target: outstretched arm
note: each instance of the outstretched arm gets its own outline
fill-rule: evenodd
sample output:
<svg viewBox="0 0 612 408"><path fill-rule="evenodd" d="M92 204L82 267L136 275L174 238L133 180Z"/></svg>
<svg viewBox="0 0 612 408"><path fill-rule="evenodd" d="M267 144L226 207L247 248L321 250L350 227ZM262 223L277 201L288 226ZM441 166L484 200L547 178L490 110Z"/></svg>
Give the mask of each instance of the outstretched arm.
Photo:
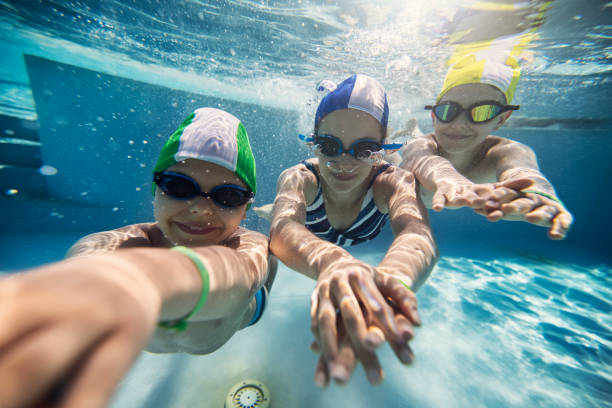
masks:
<svg viewBox="0 0 612 408"><path fill-rule="evenodd" d="M375 185L375 195L382 198L390 217L390 222L395 239L376 270L399 277L415 292L426 280L434 266L438 256L437 248L430 228L426 210L416 191L416 180L412 173L401 169L391 168L377 178Z"/></svg>
<svg viewBox="0 0 612 408"><path fill-rule="evenodd" d="M468 206L474 208L483 207L485 200L482 195L486 192L473 188L474 184L456 170L450 161L439 155L438 149L432 135L430 134L410 140L402 150L403 160L400 166L404 169L414 173L419 183L423 185L427 190L434 192L432 203L432 210L437 211L448 208Z"/></svg>
<svg viewBox="0 0 612 408"><path fill-rule="evenodd" d="M481 213L485 213L490 221L496 221L501 219L526 221L531 223L549 228L548 233L549 238L555 240L564 239L573 223L573 217L558 198L553 186L539 170L535 153L529 147L516 142L512 142L493 147L489 153L496 164L497 177L499 181L508 184L520 179L526 179L532 181L532 186L521 191L514 189L498 188Z"/></svg>
<svg viewBox="0 0 612 408"><path fill-rule="evenodd" d="M375 268L354 258L345 250L312 234L304 225L306 216L306 192L316 192L316 177L302 165L298 165L285 171L279 179L270 234L271 250L281 261L291 268L318 281L311 297L311 327L316 344L320 346L326 361L330 363L331 376L339 382L346 382L350 376L350 371L338 360L340 353L338 342L337 323L341 316L350 337L357 348L373 350L385 340L377 333L369 333L365 316L375 316L385 333L394 338L400 337L392 310L376 286L375 278ZM367 378L373 383L381 379L373 375ZM326 381L320 381L319 385L324 385ZM362 360L365 366L369 362Z"/></svg>
<svg viewBox="0 0 612 408"><path fill-rule="evenodd" d="M380 381L383 377L383 371L372 348L363 347L356 333L364 332L380 341L387 340L399 360L405 364L412 363L413 354L408 342L413 338L413 326L420 324L414 292L426 280L436 261L438 253L428 222L426 210L416 192L416 181L413 174L401 169L392 167L378 176L374 184L374 194L377 204L381 210L388 211L395 238L390 248L381 262L375 269L375 279L377 287L394 311L394 317L399 336L385 330L385 326L378 321L376 314L366 314L367 329L363 330L356 326L347 302L341 304L342 320L337 323L338 347L338 355L337 364L350 374L358 361L362 362L368 378L372 382ZM325 355L322 355L317 366L315 378L321 383L327 383L334 372L329 369ZM322 348L315 342L312 349L318 351Z"/></svg>
<svg viewBox="0 0 612 408"><path fill-rule="evenodd" d="M62 406L103 407L117 384L146 342L159 320L179 319L190 313L203 292L201 276L193 262L182 253L159 248L136 248L107 253L99 253L73 258L0 279L0 377L7 380L0 383L0 399L6 407L20 407L61 401ZM223 247L194 248L209 271L210 291L204 307L193 317L193 321L218 318L245 306L255 287L264 283L267 257L253 254L258 251L238 251Z"/></svg>

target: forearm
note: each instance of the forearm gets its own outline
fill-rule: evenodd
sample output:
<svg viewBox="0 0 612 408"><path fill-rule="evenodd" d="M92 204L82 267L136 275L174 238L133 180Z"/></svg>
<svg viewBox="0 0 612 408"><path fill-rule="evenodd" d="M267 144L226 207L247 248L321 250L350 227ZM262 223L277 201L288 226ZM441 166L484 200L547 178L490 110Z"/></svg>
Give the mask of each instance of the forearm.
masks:
<svg viewBox="0 0 612 408"><path fill-rule="evenodd" d="M320 272L326 269L334 262L351 256L347 251L336 245L318 238L303 225L291 219L277 219L273 224L270 233L270 248L273 254L279 258L285 265L313 279L318 279Z"/></svg>
<svg viewBox="0 0 612 408"><path fill-rule="evenodd" d="M442 182L457 184L472 184L472 182L457 171L450 161L440 156L434 155L428 155L413 158L407 162L404 169L414 172L417 179L427 190L436 191L439 186Z"/></svg>
<svg viewBox="0 0 612 408"><path fill-rule="evenodd" d="M434 266L438 257L438 250L430 230L426 225L411 225L407 226L397 234L392 244L377 269L399 276L415 292L426 281Z"/></svg>
<svg viewBox="0 0 612 408"><path fill-rule="evenodd" d="M148 280L156 289L161 305L159 316L159 321L170 321L182 318L189 314L198 302L202 293L202 277L192 260L180 252L157 248L140 248L116 251L112 256L124 264L122 269L134 277L134 281ZM209 292L204 307L190 320L197 321L221 318L234 314L246 305L258 286L263 283L265 273L259 272L267 265L262 265L260 269L251 264L247 257L243 256L233 249L220 246L193 248L199 255L207 270L209 281Z"/></svg>
<svg viewBox="0 0 612 408"><path fill-rule="evenodd" d="M527 189L530 190L534 190L550 194L556 197L556 193L553 186L539 170L527 167L517 167L519 168L514 168L504 171L497 177L500 182L518 179L528 179L533 181L533 185Z"/></svg>

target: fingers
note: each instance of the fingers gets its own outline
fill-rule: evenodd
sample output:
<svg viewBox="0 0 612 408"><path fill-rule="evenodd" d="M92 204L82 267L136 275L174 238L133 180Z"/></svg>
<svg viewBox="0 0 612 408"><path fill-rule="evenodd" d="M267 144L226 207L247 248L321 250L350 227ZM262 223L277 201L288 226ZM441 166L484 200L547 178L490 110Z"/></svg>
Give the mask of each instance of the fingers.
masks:
<svg viewBox="0 0 612 408"><path fill-rule="evenodd" d="M327 363L322 354L319 358L315 371L314 381L318 386L323 387L328 386L330 377Z"/></svg>
<svg viewBox="0 0 612 408"><path fill-rule="evenodd" d="M345 384L350 378L353 372L357 362L355 354L355 351L345 330L341 322L338 326L339 338L339 352L336 360L330 363L330 375L337 384Z"/></svg>
<svg viewBox="0 0 612 408"><path fill-rule="evenodd" d="M498 187L489 195L488 199L485 204L485 208L492 210L499 208L501 204L507 203L517 198L522 196L522 192L503 187Z"/></svg>
<svg viewBox="0 0 612 408"><path fill-rule="evenodd" d="M531 187L534 183L533 180L526 178L522 178L520 179L516 179L508 180L503 182L495 183L495 187L505 187L513 190L518 191Z"/></svg>
<svg viewBox="0 0 612 408"><path fill-rule="evenodd" d="M400 335L397 328L392 308L390 307L373 280L362 280L354 276L350 278L351 286L358 295L365 309L364 314L373 320L376 324L383 332L387 340L391 339L396 340L400 339Z"/></svg>
<svg viewBox="0 0 612 408"><path fill-rule="evenodd" d="M3 401L3 407L27 406L38 402L60 379L64 379L68 372L87 350L103 335L103 331L87 324L87 322L74 320L61 324L43 327L16 340L3 353L0 359L0 376L3 380L0 384L0 401ZM28 390L27 394L22 392Z"/></svg>
<svg viewBox="0 0 612 408"><path fill-rule="evenodd" d="M570 213L565 211L561 211L552 221L552 225L548 232L548 237L553 240L561 240L565 238L570 228L573 221L573 217Z"/></svg>
<svg viewBox="0 0 612 408"><path fill-rule="evenodd" d="M404 364L411 364L414 359L414 355L407 341L403 341L401 342L389 342L390 346L399 360ZM412 327L411 323L407 320L405 316L398 314L396 318L398 326L406 329L412 332Z"/></svg>
<svg viewBox="0 0 612 408"><path fill-rule="evenodd" d="M420 317L418 313L417 300L416 296L408 286L400 279L395 276L379 273L377 275L377 284L383 296L391 301L393 305L401 311L409 320L411 326L413 324L419 326L421 323ZM412 330L408 333L403 333L400 329L401 337L407 340L412 339Z"/></svg>
<svg viewBox="0 0 612 408"><path fill-rule="evenodd" d="M531 199L526 197L521 197L523 198L518 198L508 203L503 204L501 207L502 212L506 215L522 214L526 214L531 211L534 207L534 203Z"/></svg>
<svg viewBox="0 0 612 408"><path fill-rule="evenodd" d="M442 192L439 188L433 196L432 201L432 209L435 211L439 212L443 210L446 204L446 198L443 192Z"/></svg>
<svg viewBox="0 0 612 408"><path fill-rule="evenodd" d="M371 384L377 384L381 382L384 378L384 374L382 368L376 355L373 351L362 348L357 347L356 350L357 357L358 357L362 364L368 380Z"/></svg>
<svg viewBox="0 0 612 408"><path fill-rule="evenodd" d="M329 296L329 290L327 285L322 285L313 292L311 304L311 327L314 337L327 361L334 361L338 353L336 321L336 313L335 308Z"/></svg>
<svg viewBox="0 0 612 408"><path fill-rule="evenodd" d="M97 345L82 364L77 377L70 387L62 403L62 408L70 408L89 407L96 408L105 406L112 395L114 390L144 345L146 338L143 334L143 328L135 324L134 327L124 327Z"/></svg>
<svg viewBox="0 0 612 408"><path fill-rule="evenodd" d="M377 336L376 333L370 334L365 321L362 310L357 300L353 294L353 291L349 283L345 281L332 281L332 293L340 297L337 301L342 319L343 326L354 344L362 344L369 348L374 349L381 345L384 341L384 337Z"/></svg>

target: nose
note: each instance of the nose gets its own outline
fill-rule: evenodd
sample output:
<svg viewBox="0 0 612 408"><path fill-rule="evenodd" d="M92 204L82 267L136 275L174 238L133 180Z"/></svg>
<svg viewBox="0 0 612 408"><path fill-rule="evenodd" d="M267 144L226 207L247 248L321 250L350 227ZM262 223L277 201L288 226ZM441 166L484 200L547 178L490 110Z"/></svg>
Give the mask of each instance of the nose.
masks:
<svg viewBox="0 0 612 408"><path fill-rule="evenodd" d="M346 153L342 153L341 155L331 160L327 161L327 165L332 171L339 172L351 173L355 171L362 163L351 155Z"/></svg>
<svg viewBox="0 0 612 408"><path fill-rule="evenodd" d="M468 116L469 112L465 111L459 114L456 118L449 123L449 127L461 129L464 128L468 128L471 124L468 119Z"/></svg>
<svg viewBox="0 0 612 408"><path fill-rule="evenodd" d="M190 210L192 214L200 213L204 215L213 215L215 212L214 204L209 197L199 197L194 199L190 206Z"/></svg>

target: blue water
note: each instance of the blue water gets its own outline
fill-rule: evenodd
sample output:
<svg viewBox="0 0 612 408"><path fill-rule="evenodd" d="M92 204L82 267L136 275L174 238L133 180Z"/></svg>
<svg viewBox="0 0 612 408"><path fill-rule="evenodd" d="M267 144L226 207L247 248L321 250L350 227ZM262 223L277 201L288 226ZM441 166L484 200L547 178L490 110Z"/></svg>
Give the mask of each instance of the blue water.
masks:
<svg viewBox="0 0 612 408"><path fill-rule="evenodd" d="M523 2L521 13L494 25L489 16L468 11L455 0L425 1L420 0L268 1L228 0L166 2L0 1L0 192L0 215L0 271L7 273L61 259L67 248L83 234L152 219L149 175L159 148L184 114L199 106L218 106L239 116L249 132L258 165L258 205L273 200L276 177L284 169L310 153L297 143L297 133L309 130L316 101L314 85L323 78L339 80L356 71L377 77L389 91L391 127L397 128L414 116L424 131L432 130L422 106L432 101L442 82L445 60L453 52L449 37L469 27L472 41L535 29L538 35L531 45L515 99L522 107L498 133L533 147L542 169L575 217L575 226L564 242L547 241L544 229L523 223L490 223L466 209L429 215L442 257L418 297L422 321L412 345L417 361L410 367L401 366L386 345L379 353L386 377L381 386L369 386L360 367L347 386L318 389L312 380L317 357L310 352L309 295L314 283L281 265L268 309L259 324L238 333L218 351L208 356L142 354L114 396L111 407L221 407L230 386L245 378L258 378L270 387L273 407L597 407L612 406L612 284L609 216L612 134L612 2L553 1L543 16L536 12L544 1ZM370 245L353 249L356 256L375 265L391 241L389 230ZM267 233L268 224L251 214L244 223L249 227Z"/></svg>

